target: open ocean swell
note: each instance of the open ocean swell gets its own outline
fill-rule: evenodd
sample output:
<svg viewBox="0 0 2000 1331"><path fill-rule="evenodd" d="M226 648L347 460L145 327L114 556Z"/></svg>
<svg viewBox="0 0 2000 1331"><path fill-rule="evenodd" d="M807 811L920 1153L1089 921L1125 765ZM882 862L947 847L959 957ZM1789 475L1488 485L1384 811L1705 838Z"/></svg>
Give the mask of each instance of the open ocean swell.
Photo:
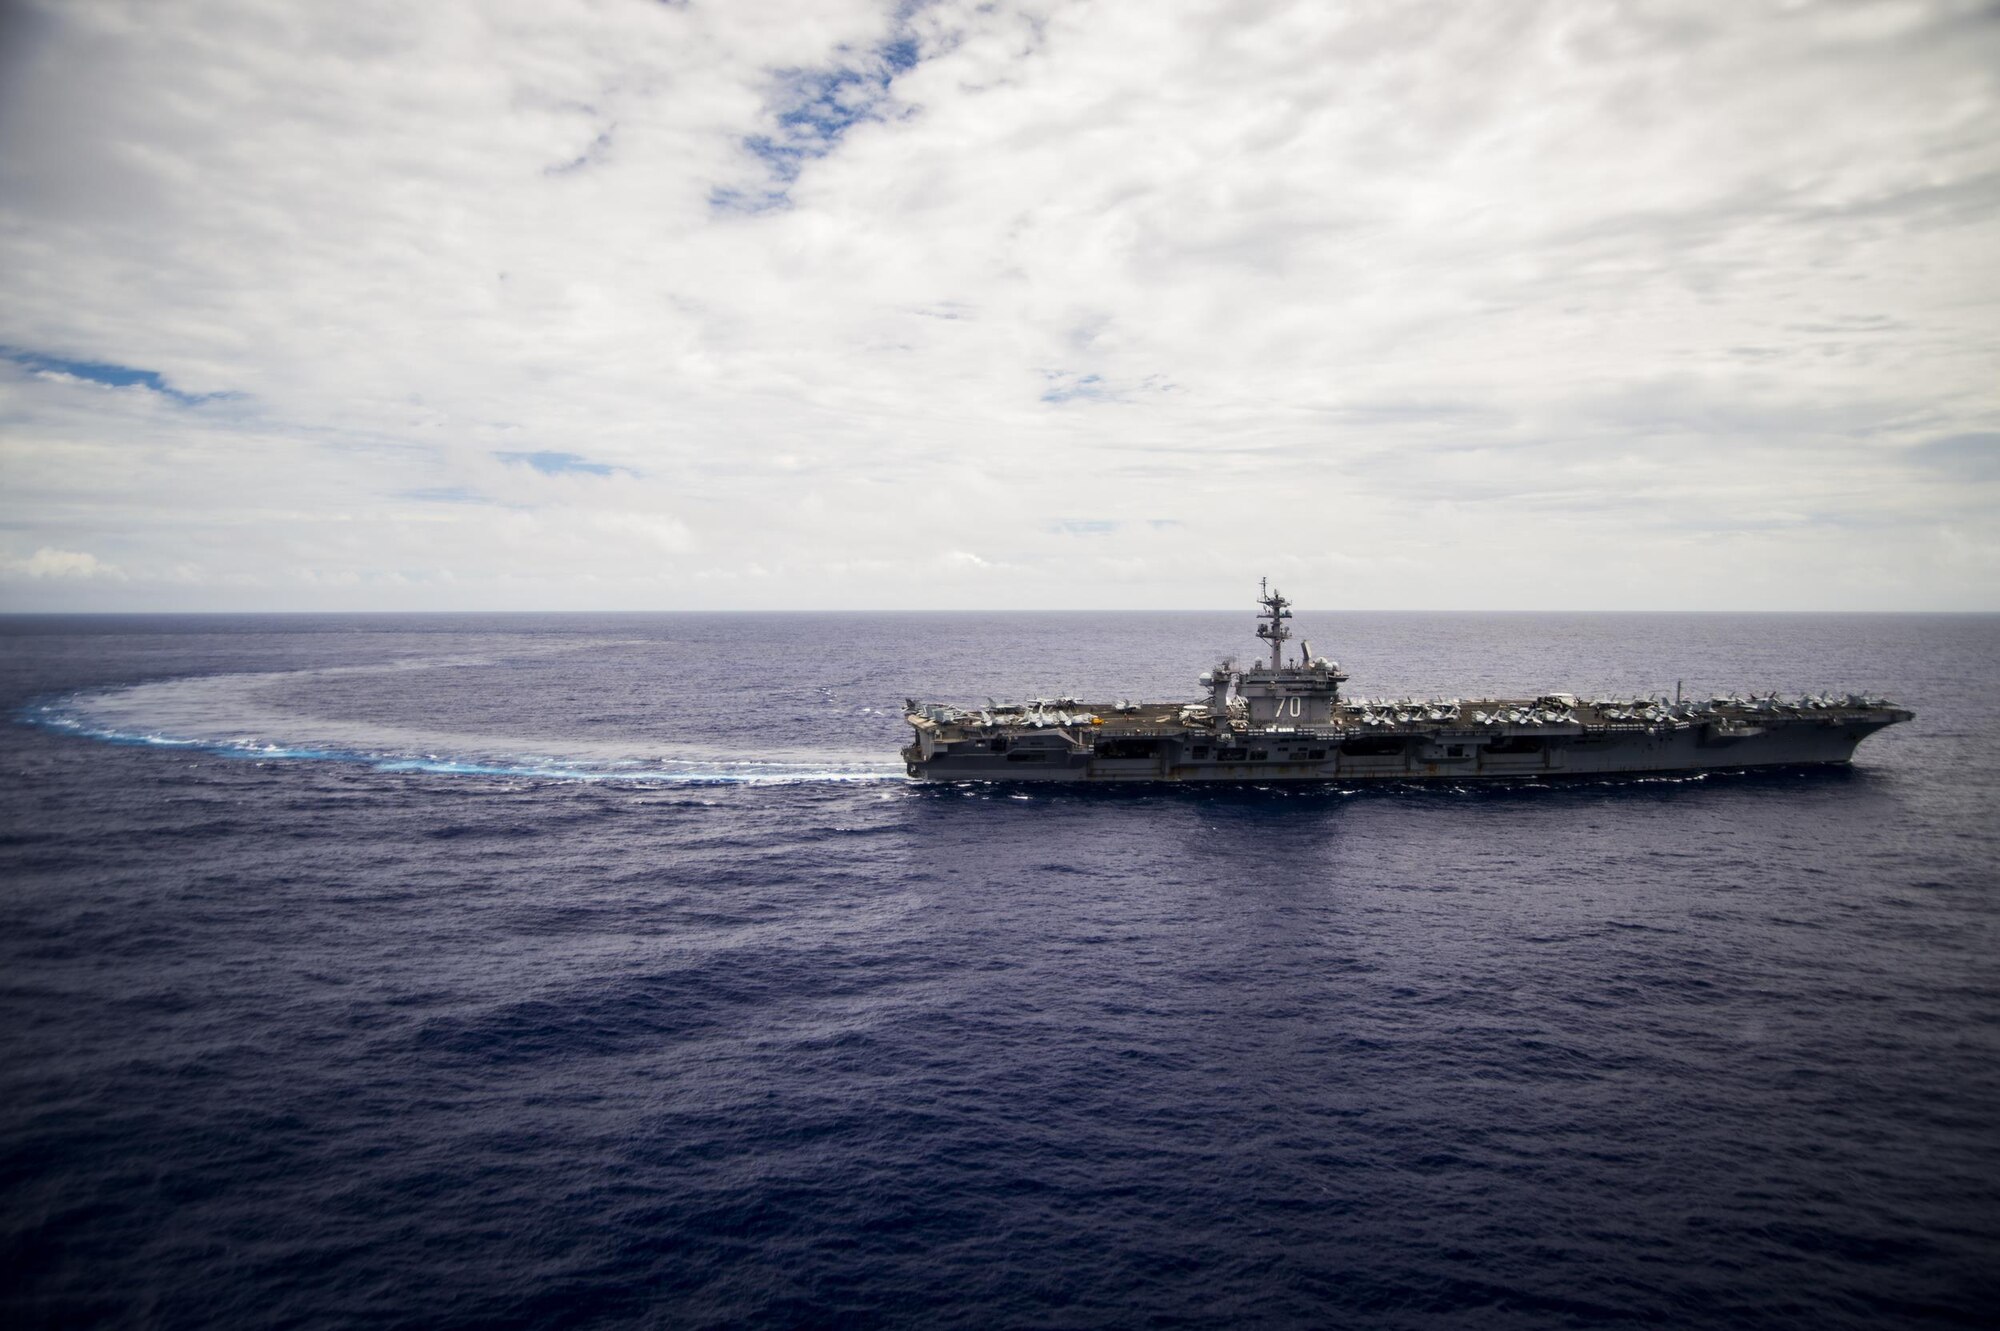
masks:
<svg viewBox="0 0 2000 1331"><path fill-rule="evenodd" d="M924 788L901 779L901 699L1066 692L1181 697L1216 656L1250 650L1246 614L19 618L0 620L0 1079L0 1309L13 1326L601 1326L1992 1326L2000 1294L2000 619L1984 616L1300 615L1303 634L1342 659L1361 695L1778 689L1884 692L1919 718L1865 742L1852 771L1481 790Z"/></svg>

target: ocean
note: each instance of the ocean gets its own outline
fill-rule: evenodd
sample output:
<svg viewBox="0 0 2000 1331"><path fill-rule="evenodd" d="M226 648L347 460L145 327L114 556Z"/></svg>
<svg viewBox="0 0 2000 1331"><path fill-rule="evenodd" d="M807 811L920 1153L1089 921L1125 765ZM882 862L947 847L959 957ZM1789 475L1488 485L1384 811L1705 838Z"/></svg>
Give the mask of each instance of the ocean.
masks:
<svg viewBox="0 0 2000 1331"><path fill-rule="evenodd" d="M0 1312L9 1326L278 1327L1970 1327L2000 1322L2000 616L1302 613L1296 626L1368 696L1835 690L1886 694L1918 717L1864 742L1850 770L1483 788L1034 789L913 785L897 760L904 697L1193 696L1199 670L1257 649L1244 613L13 617L0 619Z"/></svg>

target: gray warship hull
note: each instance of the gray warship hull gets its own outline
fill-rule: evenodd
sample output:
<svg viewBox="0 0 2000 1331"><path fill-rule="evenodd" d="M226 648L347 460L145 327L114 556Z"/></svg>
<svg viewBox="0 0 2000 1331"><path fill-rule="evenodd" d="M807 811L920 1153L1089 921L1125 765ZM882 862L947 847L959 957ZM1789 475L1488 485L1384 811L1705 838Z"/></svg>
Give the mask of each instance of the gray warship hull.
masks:
<svg viewBox="0 0 2000 1331"><path fill-rule="evenodd" d="M909 700L904 714L915 734L901 754L913 779L951 782L1222 782L1451 783L1633 777L1766 768L1828 767L1848 764L1861 740L1914 714L1877 697L1758 697L1581 699L1561 692L1528 699L1367 701L1341 698L1339 666L1306 650L1291 664L1282 658L1289 602L1267 588L1258 636L1271 645L1270 663L1240 670L1227 660L1200 678L1208 696L1189 703L1084 703L1071 697L975 708Z"/></svg>
<svg viewBox="0 0 2000 1331"><path fill-rule="evenodd" d="M1414 727L1391 732L1357 725L1308 730L1269 729L1219 735L1201 729L1171 726L1148 733L1125 729L1027 728L957 733L951 726L924 727L902 754L910 777L935 781L1124 782L1315 782L1370 783L1515 781L1562 777L1628 777L1745 769L1831 766L1849 763L1861 739L1912 714L1895 708L1865 708L1815 716L1760 717L1761 724L1717 722L1508 727L1496 734L1492 728Z"/></svg>

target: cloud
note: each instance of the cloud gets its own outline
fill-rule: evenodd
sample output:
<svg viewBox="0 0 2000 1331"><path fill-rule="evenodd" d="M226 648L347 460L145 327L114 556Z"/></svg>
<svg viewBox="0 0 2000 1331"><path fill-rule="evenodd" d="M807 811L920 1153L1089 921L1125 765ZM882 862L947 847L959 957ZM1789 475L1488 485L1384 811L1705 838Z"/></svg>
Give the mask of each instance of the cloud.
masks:
<svg viewBox="0 0 2000 1331"><path fill-rule="evenodd" d="M585 521L589 527L599 532L634 537L663 551L677 552L689 549L693 543L690 533L683 523L651 513L614 511L589 514Z"/></svg>
<svg viewBox="0 0 2000 1331"><path fill-rule="evenodd" d="M119 568L101 561L90 553L64 550L44 546L38 549L27 559L7 562L7 571L35 579L110 579L123 580L125 575Z"/></svg>
<svg viewBox="0 0 2000 1331"><path fill-rule="evenodd" d="M1989 431L1956 435L1925 441L1911 449L1911 456L1922 466L1932 468L1958 482L1979 485L2000 484L2000 432Z"/></svg>
<svg viewBox="0 0 2000 1331"><path fill-rule="evenodd" d="M1788 3L1272 6L1042 0L769 0L756 6L535 0L300 6L257 0L12 6L0 99L0 537L10 607L700 606L739 603L720 570L758 566L751 604L785 606L1232 604L1266 570L1304 605L1994 606L1990 541L2000 328L2000 22L1972 0ZM102 552L127 579L23 575L38 550Z"/></svg>

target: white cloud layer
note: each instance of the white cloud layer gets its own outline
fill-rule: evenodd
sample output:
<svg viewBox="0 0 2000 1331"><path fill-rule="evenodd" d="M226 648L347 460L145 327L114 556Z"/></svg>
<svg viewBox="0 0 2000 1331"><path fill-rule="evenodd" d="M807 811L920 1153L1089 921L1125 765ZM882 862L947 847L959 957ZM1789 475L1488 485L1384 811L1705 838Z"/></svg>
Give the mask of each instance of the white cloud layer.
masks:
<svg viewBox="0 0 2000 1331"><path fill-rule="evenodd" d="M86 579L103 578L120 579L124 577L122 570L102 562L88 552L67 551L44 546L25 559L9 561L5 566L6 572L32 579Z"/></svg>
<svg viewBox="0 0 2000 1331"><path fill-rule="evenodd" d="M1968 0L1308 4L1163 0L887 0L501 0L303 5L285 0L0 5L0 608L587 608L1232 605L1266 572L1303 604L1331 607L2000 608L2000 10Z"/></svg>

